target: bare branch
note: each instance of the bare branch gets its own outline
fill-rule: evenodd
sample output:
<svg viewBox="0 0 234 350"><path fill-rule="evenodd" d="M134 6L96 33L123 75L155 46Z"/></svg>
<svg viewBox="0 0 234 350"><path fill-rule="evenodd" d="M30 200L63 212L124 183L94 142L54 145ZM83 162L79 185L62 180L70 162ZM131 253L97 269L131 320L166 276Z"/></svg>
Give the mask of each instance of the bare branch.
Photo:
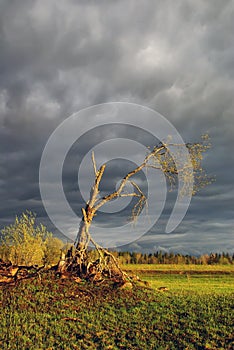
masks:
<svg viewBox="0 0 234 350"><path fill-rule="evenodd" d="M92 162L95 176L99 175L98 174L96 164L95 156L93 150L92 152Z"/></svg>
<svg viewBox="0 0 234 350"><path fill-rule="evenodd" d="M140 195L145 197L144 193L143 193L138 185L133 181L129 181L133 186L133 187L137 188L136 189L140 194Z"/></svg>
<svg viewBox="0 0 234 350"><path fill-rule="evenodd" d="M117 197L122 197L120 198L125 197L141 197L141 195L136 193L124 193L126 194L121 194Z"/></svg>
<svg viewBox="0 0 234 350"><path fill-rule="evenodd" d="M146 163L145 168L150 168L158 170L162 170L162 168L161 167L149 164L147 164Z"/></svg>
<svg viewBox="0 0 234 350"><path fill-rule="evenodd" d="M158 148L154 148L153 151L146 156L143 163L135 169L127 174L123 179L120 184L117 190L110 194L102 198L102 200L98 202L96 206L94 207L95 211L96 211L106 203L111 200L119 196L129 180L132 176L138 173L144 168L145 168L147 164L151 158L156 156L159 152L165 148L165 146L163 145Z"/></svg>
<svg viewBox="0 0 234 350"><path fill-rule="evenodd" d="M95 183L92 189L90 199L88 203L89 207L92 209L97 199L97 196L99 192L99 185L103 175L106 165L104 165L106 164L102 165L98 171L96 176Z"/></svg>

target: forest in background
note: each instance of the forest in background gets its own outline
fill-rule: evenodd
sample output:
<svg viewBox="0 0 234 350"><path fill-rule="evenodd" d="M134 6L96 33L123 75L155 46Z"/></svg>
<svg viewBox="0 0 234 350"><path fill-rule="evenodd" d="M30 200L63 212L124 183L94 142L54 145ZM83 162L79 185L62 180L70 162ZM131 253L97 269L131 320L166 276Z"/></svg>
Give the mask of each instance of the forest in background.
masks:
<svg viewBox="0 0 234 350"><path fill-rule="evenodd" d="M166 252L159 251L159 252L152 253L128 252L114 252L122 264L181 264L210 265L225 265L234 264L234 254L230 255L231 254L223 252L221 253L217 253L205 254L200 256L184 255L171 252L170 253Z"/></svg>

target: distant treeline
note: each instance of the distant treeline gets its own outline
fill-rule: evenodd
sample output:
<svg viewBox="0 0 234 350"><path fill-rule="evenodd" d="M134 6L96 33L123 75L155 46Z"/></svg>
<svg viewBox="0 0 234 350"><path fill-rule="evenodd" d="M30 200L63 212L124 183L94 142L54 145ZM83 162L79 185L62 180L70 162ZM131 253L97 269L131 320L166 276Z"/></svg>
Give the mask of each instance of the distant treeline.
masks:
<svg viewBox="0 0 234 350"><path fill-rule="evenodd" d="M114 252L114 255L119 258L120 263L125 264L184 264L207 265L223 265L234 264L234 254L230 255L229 253L217 253L205 254L198 257L189 255L184 255L180 254L163 252L159 251L160 252L146 254L138 252Z"/></svg>

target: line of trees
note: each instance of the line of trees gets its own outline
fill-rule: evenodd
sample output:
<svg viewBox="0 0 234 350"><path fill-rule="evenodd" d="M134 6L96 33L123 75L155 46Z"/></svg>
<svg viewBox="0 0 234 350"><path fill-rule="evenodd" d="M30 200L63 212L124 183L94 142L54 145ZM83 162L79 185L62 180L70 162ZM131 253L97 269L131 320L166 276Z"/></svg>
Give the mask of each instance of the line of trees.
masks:
<svg viewBox="0 0 234 350"><path fill-rule="evenodd" d="M234 254L232 255L228 253L222 252L224 253L217 253L205 254L198 257L197 256L185 255L180 254L163 252L159 251L159 252L152 253L146 254L138 252L114 252L115 256L119 259L120 264L184 264L207 265L223 265L234 264Z"/></svg>

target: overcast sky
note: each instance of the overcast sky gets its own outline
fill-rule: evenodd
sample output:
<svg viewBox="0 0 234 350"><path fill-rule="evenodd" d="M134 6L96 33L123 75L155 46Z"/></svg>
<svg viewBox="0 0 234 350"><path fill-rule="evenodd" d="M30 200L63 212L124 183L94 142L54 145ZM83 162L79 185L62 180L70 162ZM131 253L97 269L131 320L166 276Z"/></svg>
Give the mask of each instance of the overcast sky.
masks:
<svg viewBox="0 0 234 350"><path fill-rule="evenodd" d="M42 152L49 137L59 124L72 114L84 108L97 104L114 101L130 102L149 107L165 116L175 127L186 142L198 140L201 134L209 132L212 142L212 148L207 154L203 163L208 174L216 176L216 182L201 191L193 198L189 209L183 221L173 233L165 234L165 227L174 199L169 196L167 205L159 221L146 236L126 247L133 250L151 251L162 250L196 254L214 251L234 251L234 246L234 101L234 1L224 0L202 1L198 0L106 1L44 0L32 1L0 0L0 219L1 227L11 222L26 209L34 210L42 222L46 223L53 232L59 233L49 221L41 201L39 186L39 166ZM153 144L150 135L112 126L104 130L95 130L75 144L66 160L64 168L64 190L71 206L78 214L83 203L77 185L77 164L89 149L106 138L123 137L137 140L146 146ZM111 188L114 177L119 181L122 169L131 169L131 163L110 162L104 191ZM118 226L126 213L111 215L111 222ZM100 216L100 223L107 225L109 216Z"/></svg>

